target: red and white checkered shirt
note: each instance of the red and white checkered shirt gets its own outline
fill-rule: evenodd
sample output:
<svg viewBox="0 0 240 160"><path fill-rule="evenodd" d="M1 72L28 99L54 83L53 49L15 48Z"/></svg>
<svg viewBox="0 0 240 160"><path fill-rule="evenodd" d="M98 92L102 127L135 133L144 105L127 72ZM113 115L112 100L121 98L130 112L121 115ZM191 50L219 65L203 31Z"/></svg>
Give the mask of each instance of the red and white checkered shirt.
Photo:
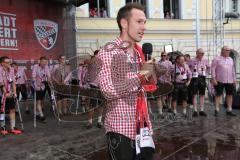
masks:
<svg viewBox="0 0 240 160"><path fill-rule="evenodd" d="M124 49L120 47L123 42L120 38L118 38L111 43L116 44L116 48L109 49L108 50L106 46L101 49L97 56L97 64L98 76L97 76L100 89L107 100L107 109L104 126L105 126L106 133L113 132L121 134L134 140L136 136L136 111L137 99L141 83L136 71L136 67L140 67L138 63L134 64L133 59L137 58L132 57L127 53L127 49Z"/></svg>

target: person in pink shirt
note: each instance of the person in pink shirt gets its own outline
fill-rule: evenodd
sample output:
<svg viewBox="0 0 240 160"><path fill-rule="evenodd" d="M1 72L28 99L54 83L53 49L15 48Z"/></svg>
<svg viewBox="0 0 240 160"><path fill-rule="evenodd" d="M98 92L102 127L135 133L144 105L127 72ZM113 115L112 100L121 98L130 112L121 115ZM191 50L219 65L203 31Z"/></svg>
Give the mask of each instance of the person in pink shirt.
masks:
<svg viewBox="0 0 240 160"><path fill-rule="evenodd" d="M192 79L190 85L190 91L192 96L192 102L194 107L194 111L193 116L196 117L198 116L197 101L197 96L199 93L200 99L200 110L199 115L201 116L205 116L206 118L207 114L204 111L204 102L206 86L206 77L209 73L210 75L210 66L208 60L204 58L204 53L203 49L199 48L201 49L197 49L196 53L196 57L191 59L188 63L192 73Z"/></svg>
<svg viewBox="0 0 240 160"><path fill-rule="evenodd" d="M158 63L162 66L166 68L167 72L159 77L158 79L158 83L161 84L166 84L166 83L170 84L171 82L171 73L173 70L173 66L172 62L168 60L167 54L166 52L162 52L161 54L161 58L159 62ZM170 102L170 96L171 95L167 96L160 97L157 99L158 111L161 116L163 113L162 109L163 107L163 103L167 104L165 103L167 102L164 102L167 98Z"/></svg>
<svg viewBox="0 0 240 160"><path fill-rule="evenodd" d="M12 65L13 69L14 69L16 84L17 98L19 99L20 92L22 96L22 100L24 103L25 108L25 112L26 114L30 114L29 106L27 100L28 95L27 92L27 87L26 83L27 81L27 77L25 72L25 68L24 67L20 67L16 64L18 63L13 62Z"/></svg>
<svg viewBox="0 0 240 160"><path fill-rule="evenodd" d="M224 46L221 50L221 55L213 59L211 69L212 74L212 78L215 90L215 106L216 104L215 116L218 116L220 103L221 97L223 93L224 88L226 92L226 98L227 110L226 114L230 116L237 116L232 112L232 108L233 94L235 90L236 84L236 79L235 66L233 60L230 56L230 52L231 50L228 46Z"/></svg>
<svg viewBox="0 0 240 160"><path fill-rule="evenodd" d="M21 134L22 132L21 130L17 129L15 125L16 121L15 116L16 116L15 109L15 99L17 98L16 89L16 82L14 74L14 71L10 64L10 58L6 56L2 57L1 58L1 65L2 67L0 69L0 84L3 95L3 105L1 105L0 112L1 118L4 113L7 114L9 114L10 120L10 130L9 132L6 130L6 126L4 126L5 124L3 120L1 120L1 133L4 135L8 134L10 131L10 133L15 134Z"/></svg>
<svg viewBox="0 0 240 160"><path fill-rule="evenodd" d="M172 95L172 103L173 113L176 114L177 112L176 108L177 104L177 102L182 102L183 111L183 115L186 116L186 112L188 95L188 87L191 81L192 75L191 71L190 71L189 67L185 62L184 56L183 55L179 55L178 57L177 55L176 61L172 74L172 81L174 85L174 89Z"/></svg>
<svg viewBox="0 0 240 160"><path fill-rule="evenodd" d="M36 92L37 116L37 120L39 120L41 122L45 123L46 121L45 117L43 113L43 105L45 93L46 85L51 79L50 72L47 64L48 62L47 58L45 57L41 57L40 60L39 64L34 65L33 69L32 76L34 83L34 87Z"/></svg>

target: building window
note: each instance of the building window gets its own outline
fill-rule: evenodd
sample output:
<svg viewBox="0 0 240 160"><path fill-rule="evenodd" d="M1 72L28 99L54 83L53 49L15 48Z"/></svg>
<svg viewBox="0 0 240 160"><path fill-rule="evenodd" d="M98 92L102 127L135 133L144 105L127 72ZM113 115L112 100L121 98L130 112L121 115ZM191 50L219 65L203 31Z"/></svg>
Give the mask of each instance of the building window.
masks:
<svg viewBox="0 0 240 160"><path fill-rule="evenodd" d="M148 18L147 11L147 2L146 1L148 0L126 0L126 4L129 3L140 3L145 9L145 13Z"/></svg>
<svg viewBox="0 0 240 160"><path fill-rule="evenodd" d="M167 19L180 19L180 4L179 0L165 0L163 1L164 11L164 18Z"/></svg>
<svg viewBox="0 0 240 160"><path fill-rule="evenodd" d="M108 17L108 7L107 3L108 4L107 0L91 0L93 1L89 1L89 16L91 17L95 17L104 18Z"/></svg>
<svg viewBox="0 0 240 160"><path fill-rule="evenodd" d="M238 12L238 0L230 0L230 10L228 11L233 12Z"/></svg>

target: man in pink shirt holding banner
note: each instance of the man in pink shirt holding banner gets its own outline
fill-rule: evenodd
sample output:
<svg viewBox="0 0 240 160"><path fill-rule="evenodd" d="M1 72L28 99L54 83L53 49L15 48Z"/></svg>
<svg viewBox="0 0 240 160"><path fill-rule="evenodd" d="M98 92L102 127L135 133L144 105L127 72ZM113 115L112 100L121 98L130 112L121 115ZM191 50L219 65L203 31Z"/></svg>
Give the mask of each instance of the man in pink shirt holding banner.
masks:
<svg viewBox="0 0 240 160"><path fill-rule="evenodd" d="M211 70L212 72L212 78L215 90L216 97L215 98L215 106L216 104L215 116L218 116L220 103L221 97L223 93L224 88L226 92L226 98L227 110L226 114L230 116L237 116L233 113L232 112L232 107L233 95L236 85L236 79L235 66L233 60L229 55L231 50L228 46L224 46L221 51L221 55L215 58L212 62Z"/></svg>

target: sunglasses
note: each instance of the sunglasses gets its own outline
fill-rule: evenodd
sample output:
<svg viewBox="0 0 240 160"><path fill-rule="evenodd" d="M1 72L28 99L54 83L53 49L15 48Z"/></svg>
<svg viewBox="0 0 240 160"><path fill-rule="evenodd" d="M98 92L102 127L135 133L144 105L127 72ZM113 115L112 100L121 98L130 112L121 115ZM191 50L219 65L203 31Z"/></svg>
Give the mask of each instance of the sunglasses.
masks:
<svg viewBox="0 0 240 160"><path fill-rule="evenodd" d="M166 57L168 55L161 55L161 57Z"/></svg>

